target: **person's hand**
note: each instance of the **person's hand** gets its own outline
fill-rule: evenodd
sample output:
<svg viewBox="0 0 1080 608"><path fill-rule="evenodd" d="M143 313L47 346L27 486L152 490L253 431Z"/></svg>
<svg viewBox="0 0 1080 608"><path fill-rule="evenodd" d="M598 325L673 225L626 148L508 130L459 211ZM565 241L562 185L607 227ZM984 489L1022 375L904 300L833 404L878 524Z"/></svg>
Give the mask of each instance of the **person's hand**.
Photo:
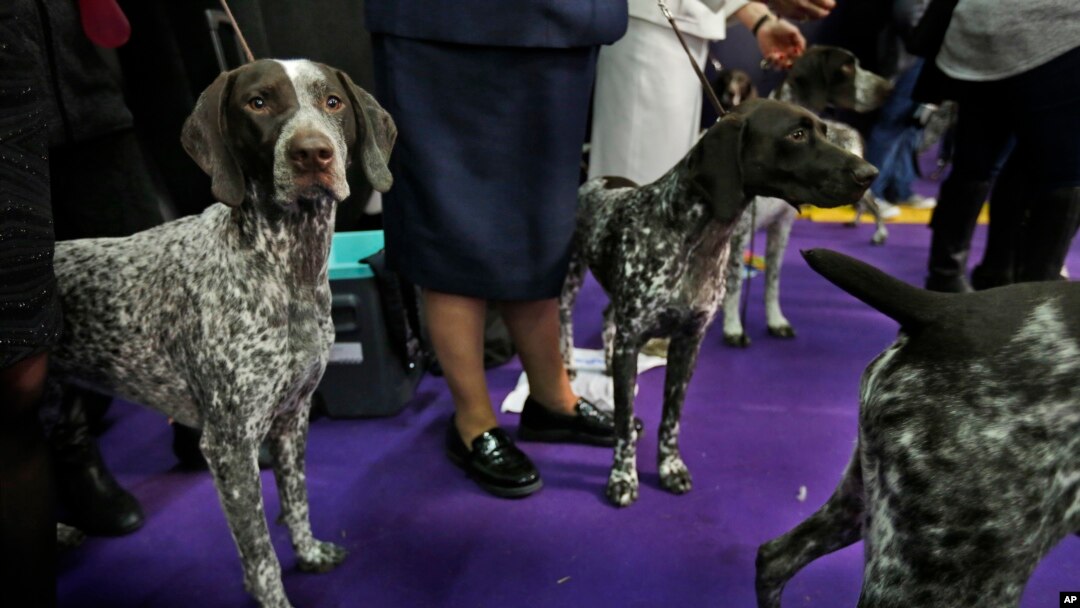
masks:
<svg viewBox="0 0 1080 608"><path fill-rule="evenodd" d="M784 17L797 20L820 19L828 15L836 5L835 0L768 0L768 4L773 11Z"/></svg>
<svg viewBox="0 0 1080 608"><path fill-rule="evenodd" d="M806 47L806 41L799 29L787 21L780 19L770 18L770 20L763 24L759 29L756 36L758 44L764 58L771 66L785 69L790 68L796 58L802 54Z"/></svg>

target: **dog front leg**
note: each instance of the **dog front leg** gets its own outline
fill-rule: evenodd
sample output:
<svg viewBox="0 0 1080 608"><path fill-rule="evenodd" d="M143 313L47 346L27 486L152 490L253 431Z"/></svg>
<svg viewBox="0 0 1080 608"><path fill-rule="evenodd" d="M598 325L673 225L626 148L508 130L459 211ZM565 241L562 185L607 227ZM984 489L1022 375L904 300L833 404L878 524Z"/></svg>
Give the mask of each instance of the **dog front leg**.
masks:
<svg viewBox="0 0 1080 608"><path fill-rule="evenodd" d="M705 326L698 326L688 333L680 333L673 336L669 351L666 375L662 419L659 430L658 467L661 486L675 494L682 494L688 492L692 486L691 476L681 456L678 443L681 413L688 385L694 371L700 347L705 331Z"/></svg>
<svg viewBox="0 0 1080 608"><path fill-rule="evenodd" d="M724 341L728 346L749 347L750 341L744 330L740 316L740 304L743 282L743 254L749 242L751 227L748 213L745 213L730 241L725 278L726 283L723 304L723 327Z"/></svg>
<svg viewBox="0 0 1080 608"><path fill-rule="evenodd" d="M314 538L311 530L305 472L305 457L308 428L308 415L310 408L310 394L304 400L304 405L282 414L275 419L268 437L270 449L275 461L274 473L281 504L281 519L289 529L293 548L298 558L298 568L305 572L328 572L341 563L348 553L343 547Z"/></svg>
<svg viewBox="0 0 1080 608"><path fill-rule="evenodd" d="M628 506L638 499L638 489L639 485L636 467L636 451L637 431L634 424L633 405L637 374L637 358L640 346L636 336L630 337L621 332L615 335L612 358L612 371L614 387L616 445L614 455L614 462L607 485L606 494L609 500L617 506Z"/></svg>
<svg viewBox="0 0 1080 608"><path fill-rule="evenodd" d="M862 537L863 517L865 509L865 498L859 454L857 447L855 454L849 463L840 484L826 503L816 512L787 533L762 545L758 551L756 561L756 593L759 608L780 608L783 588L795 574L815 559L850 545Z"/></svg>
<svg viewBox="0 0 1080 608"><path fill-rule="evenodd" d="M796 213L794 209L789 209L790 213L778 219L768 228L767 239L765 277L765 303L767 327L771 336L785 338L793 338L795 333L789 322L783 314L780 307L779 296L780 274L783 262L784 253L787 247L792 227Z"/></svg>
<svg viewBox="0 0 1080 608"><path fill-rule="evenodd" d="M560 340L563 362L572 379L575 373L573 366L573 350L574 346L573 331L573 307L578 293L583 283L586 267L576 252L571 255L567 277L564 282L559 303L560 325Z"/></svg>
<svg viewBox="0 0 1080 608"><path fill-rule="evenodd" d="M231 532L238 549L244 574L245 588L263 608L291 608L283 587L280 564L271 543L263 506L258 464L259 440L257 436L238 436L240 432L247 433L245 426L240 420L205 425L200 442L200 447L207 461ZM235 429L239 432L223 432L217 427Z"/></svg>

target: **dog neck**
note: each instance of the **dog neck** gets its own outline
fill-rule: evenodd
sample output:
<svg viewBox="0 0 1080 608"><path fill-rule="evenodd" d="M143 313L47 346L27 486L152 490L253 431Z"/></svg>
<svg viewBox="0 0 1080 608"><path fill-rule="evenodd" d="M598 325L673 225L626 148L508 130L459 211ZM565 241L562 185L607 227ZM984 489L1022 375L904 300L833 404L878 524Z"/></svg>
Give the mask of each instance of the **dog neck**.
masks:
<svg viewBox="0 0 1080 608"><path fill-rule="evenodd" d="M679 225L688 242L697 243L703 239L726 238L731 232L741 216L741 209L745 209L752 197L746 197L741 208L734 221L721 220L714 217L709 200L699 188L693 186L687 176L688 171L685 159L647 187L654 189L655 211L661 217L657 219L667 225Z"/></svg>
<svg viewBox="0 0 1080 608"><path fill-rule="evenodd" d="M330 250L334 228L337 202L328 196L316 201L298 201L285 210L269 214L250 196L240 206L232 210L232 226L236 241L240 248L251 252L265 260L269 267L284 273L292 284L300 286L318 286L326 283Z"/></svg>

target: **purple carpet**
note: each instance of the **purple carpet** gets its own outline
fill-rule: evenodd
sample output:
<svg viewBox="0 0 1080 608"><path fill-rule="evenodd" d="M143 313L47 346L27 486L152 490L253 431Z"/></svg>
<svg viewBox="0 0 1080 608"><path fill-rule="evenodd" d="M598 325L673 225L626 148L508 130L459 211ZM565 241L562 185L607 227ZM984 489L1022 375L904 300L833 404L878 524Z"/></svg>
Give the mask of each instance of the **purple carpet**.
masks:
<svg viewBox="0 0 1080 608"><path fill-rule="evenodd" d="M894 225L887 247L870 247L871 228L800 222L795 226L784 272L784 310L799 334L792 342L766 336L759 279L753 284L748 331L755 343L746 351L723 347L719 320L708 337L687 400L683 422L683 454L695 480L692 493L675 497L658 488L655 457L663 371L643 374L637 404L648 431L640 446L641 496L635 505L624 510L608 506L602 494L612 453L602 448L523 444L543 474L545 489L524 501L500 500L482 493L445 459L442 449L443 432L453 406L442 379L425 378L413 403L396 418L355 421L318 420L312 424L307 463L315 535L346 545L351 555L340 568L324 576L298 573L284 526L270 524L289 595L296 607L459 607L754 606L754 555L758 544L785 532L818 508L833 490L855 443L858 381L863 367L895 337L896 324L836 289L810 270L798 255L799 248L828 247L852 254L909 281L921 283L930 233L924 226ZM108 464L143 503L148 518L143 530L121 539L92 539L60 559L60 595L63 607L217 608L255 605L243 591L239 561L208 474L176 472L165 418L146 409L119 403L109 414L113 424L100 440ZM786 589L785 606L854 607L861 582L861 544L811 563ZM1047 556L1029 583L1022 606L1034 608L1057 605L1059 591L1080 589L1080 538L1069 537ZM590 282L581 295L576 321L579 345L598 346L603 293ZM496 404L513 387L521 368L515 362L488 374ZM264 494L271 521L279 512L272 474L263 472ZM1080 276L1079 246L1069 259L1072 276ZM503 423L513 431L516 417L502 416ZM801 485L808 489L805 502L797 500Z"/></svg>

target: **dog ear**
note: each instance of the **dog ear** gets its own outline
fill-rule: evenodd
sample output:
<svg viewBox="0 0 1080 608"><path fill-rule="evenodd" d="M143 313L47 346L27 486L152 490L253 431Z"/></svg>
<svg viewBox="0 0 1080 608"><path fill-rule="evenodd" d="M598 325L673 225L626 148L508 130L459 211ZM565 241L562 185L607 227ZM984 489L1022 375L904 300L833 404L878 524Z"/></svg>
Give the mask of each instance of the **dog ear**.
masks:
<svg viewBox="0 0 1080 608"><path fill-rule="evenodd" d="M239 163L233 153L228 137L226 110L235 80L235 71L221 73L200 96L192 113L184 123L181 136L181 143L187 153L212 180L212 192L216 199L233 207L239 206L243 201L245 194L245 179Z"/></svg>
<svg viewBox="0 0 1080 608"><path fill-rule="evenodd" d="M747 117L738 113L731 113L713 125L688 154L688 178L693 187L709 201L711 214L715 219L732 223L745 208L747 199L743 189L741 163L742 140Z"/></svg>
<svg viewBox="0 0 1080 608"><path fill-rule="evenodd" d="M339 70L335 70L337 77L346 91L353 109L361 151L360 155L365 175L374 189L380 192L388 192L394 180L388 168L388 162L397 134L397 129L391 117L376 101L373 97L353 82L348 75Z"/></svg>

